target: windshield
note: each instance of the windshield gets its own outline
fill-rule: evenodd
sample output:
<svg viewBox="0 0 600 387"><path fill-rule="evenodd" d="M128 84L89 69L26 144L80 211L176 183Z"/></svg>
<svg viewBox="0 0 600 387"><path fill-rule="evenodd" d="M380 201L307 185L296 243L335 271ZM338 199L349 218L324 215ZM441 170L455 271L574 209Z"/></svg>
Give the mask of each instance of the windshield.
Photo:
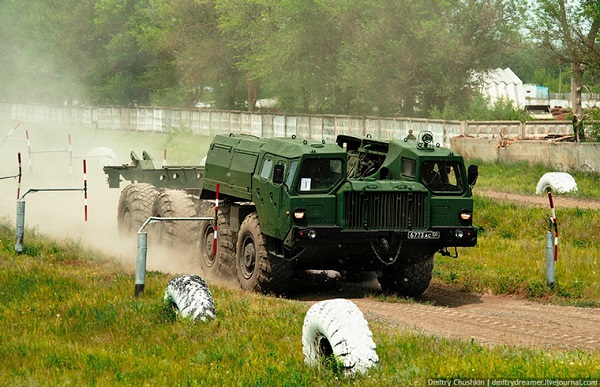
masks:
<svg viewBox="0 0 600 387"><path fill-rule="evenodd" d="M339 182L342 177L342 159L320 158L316 159L306 159L302 164L300 172L300 177L298 187L298 191L302 193L308 193L328 191Z"/></svg>
<svg viewBox="0 0 600 387"><path fill-rule="evenodd" d="M461 165L456 161L449 161L424 161L421 167L421 182L433 192L438 192L459 193L463 191L463 177L461 174Z"/></svg>

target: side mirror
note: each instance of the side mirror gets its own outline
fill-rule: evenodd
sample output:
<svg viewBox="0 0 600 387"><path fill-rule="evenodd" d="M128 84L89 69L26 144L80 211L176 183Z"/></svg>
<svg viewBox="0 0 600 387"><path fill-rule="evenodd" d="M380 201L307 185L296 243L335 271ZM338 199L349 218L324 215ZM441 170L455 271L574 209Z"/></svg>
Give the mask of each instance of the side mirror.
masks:
<svg viewBox="0 0 600 387"><path fill-rule="evenodd" d="M470 165L468 168L468 182L469 186L473 187L475 185L478 178L478 169L477 165Z"/></svg>
<svg viewBox="0 0 600 387"><path fill-rule="evenodd" d="M274 166L273 177L273 183L276 184L282 184L284 181L284 176L285 166L282 164L277 164Z"/></svg>

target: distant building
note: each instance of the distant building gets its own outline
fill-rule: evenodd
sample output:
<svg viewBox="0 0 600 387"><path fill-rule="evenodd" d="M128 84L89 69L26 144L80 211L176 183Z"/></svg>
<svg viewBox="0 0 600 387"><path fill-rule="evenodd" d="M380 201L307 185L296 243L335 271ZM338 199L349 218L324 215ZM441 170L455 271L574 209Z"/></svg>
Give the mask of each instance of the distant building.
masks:
<svg viewBox="0 0 600 387"><path fill-rule="evenodd" d="M548 87L540 86L532 84L524 84L525 96L527 100L532 100L543 99L547 100L549 97L549 91Z"/></svg>
<svg viewBox="0 0 600 387"><path fill-rule="evenodd" d="M525 107L526 103L526 92L522 80L509 68L504 69L498 68L479 75L480 83L480 91L489 98L492 104L499 100L506 100L511 101L515 107L521 109Z"/></svg>

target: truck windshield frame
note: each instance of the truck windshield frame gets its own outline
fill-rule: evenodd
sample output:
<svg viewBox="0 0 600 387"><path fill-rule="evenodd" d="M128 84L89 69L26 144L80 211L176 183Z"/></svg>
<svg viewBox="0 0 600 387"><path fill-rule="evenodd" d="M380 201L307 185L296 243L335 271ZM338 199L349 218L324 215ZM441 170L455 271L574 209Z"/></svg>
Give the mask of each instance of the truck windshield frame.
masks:
<svg viewBox="0 0 600 387"><path fill-rule="evenodd" d="M463 175L463 166L458 160L428 160L421 163L420 177L420 181L431 191L435 193L450 194L460 194L464 193L465 186L464 184L465 178Z"/></svg>
<svg viewBox="0 0 600 387"><path fill-rule="evenodd" d="M321 157L319 158L310 158L303 161L301 165L296 188L300 194L311 194L328 192L338 184L342 180L343 160L340 158Z"/></svg>

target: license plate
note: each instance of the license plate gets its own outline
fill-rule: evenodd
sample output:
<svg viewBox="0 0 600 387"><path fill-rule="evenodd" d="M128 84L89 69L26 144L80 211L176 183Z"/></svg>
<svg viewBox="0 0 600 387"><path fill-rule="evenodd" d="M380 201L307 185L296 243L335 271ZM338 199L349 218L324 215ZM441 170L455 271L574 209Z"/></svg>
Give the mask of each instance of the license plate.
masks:
<svg viewBox="0 0 600 387"><path fill-rule="evenodd" d="M408 239L439 239L440 237L440 232L438 231L409 231L408 234Z"/></svg>

